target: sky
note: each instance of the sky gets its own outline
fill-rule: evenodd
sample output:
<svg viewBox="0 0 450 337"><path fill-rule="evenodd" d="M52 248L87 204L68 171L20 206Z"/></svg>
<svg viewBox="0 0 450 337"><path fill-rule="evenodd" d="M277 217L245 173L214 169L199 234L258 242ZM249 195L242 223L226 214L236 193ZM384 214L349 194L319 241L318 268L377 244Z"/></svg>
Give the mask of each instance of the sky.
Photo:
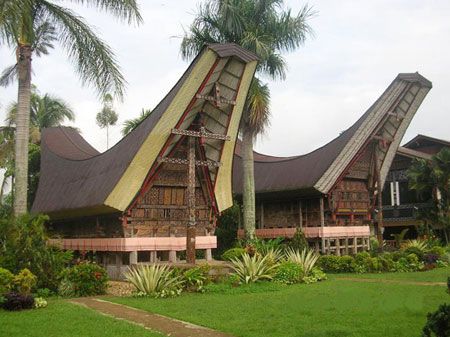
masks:
<svg viewBox="0 0 450 337"><path fill-rule="evenodd" d="M317 13L309 22L315 33L296 51L285 55L288 66L286 81L273 81L264 77L271 90L271 124L266 134L258 139L255 147L258 152L280 156L303 154L325 144L354 123L381 94L398 73L417 71L433 82L433 87L415 116L403 139L404 143L419 133L450 140L450 117L446 101L450 93L450 19L450 1L382 0L373 1L365 0L317 0L308 2ZM112 48L128 83L125 100L113 103L120 120L110 131L110 145L120 140L123 120L138 117L142 108L154 108L177 81L189 64L181 58L179 49L184 30L192 22L199 0L140 0L140 7L145 24L129 26L96 9L74 5L69 1L62 1L86 19ZM95 115L102 108L94 88L82 84L62 49L57 46L50 55L33 59L33 82L42 94L47 93L58 96L68 102L76 114L76 122L67 124L78 127L86 139L100 151L106 150L106 132L95 124ZM17 96L17 85L7 88L0 88L0 121L4 120L6 108ZM1 46L0 51L0 70L13 63L16 53ZM296 13L305 2L288 0L284 3Z"/></svg>

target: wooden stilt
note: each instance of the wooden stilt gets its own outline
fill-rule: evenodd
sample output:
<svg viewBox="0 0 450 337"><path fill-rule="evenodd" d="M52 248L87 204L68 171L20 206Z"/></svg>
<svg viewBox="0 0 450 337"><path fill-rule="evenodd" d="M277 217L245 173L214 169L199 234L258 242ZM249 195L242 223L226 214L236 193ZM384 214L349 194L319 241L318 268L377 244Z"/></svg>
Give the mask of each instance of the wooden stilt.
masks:
<svg viewBox="0 0 450 337"><path fill-rule="evenodd" d="M187 263L195 264L195 242L196 238L195 217L195 181L196 183L195 174L195 137L189 137L188 162L188 185L187 189L188 199L188 205L189 221L187 226L186 247L186 255Z"/></svg>

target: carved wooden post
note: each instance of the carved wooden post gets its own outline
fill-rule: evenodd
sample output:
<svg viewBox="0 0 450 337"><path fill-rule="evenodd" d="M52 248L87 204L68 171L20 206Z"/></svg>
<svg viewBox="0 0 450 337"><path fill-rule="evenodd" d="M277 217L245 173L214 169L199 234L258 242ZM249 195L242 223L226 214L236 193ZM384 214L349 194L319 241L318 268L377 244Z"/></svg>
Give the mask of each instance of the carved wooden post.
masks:
<svg viewBox="0 0 450 337"><path fill-rule="evenodd" d="M195 174L195 141L194 137L189 137L188 162L188 185L187 189L188 193L188 206L189 220L187 228L186 257L187 263L195 264L195 243L196 239L195 216L195 181L196 183Z"/></svg>

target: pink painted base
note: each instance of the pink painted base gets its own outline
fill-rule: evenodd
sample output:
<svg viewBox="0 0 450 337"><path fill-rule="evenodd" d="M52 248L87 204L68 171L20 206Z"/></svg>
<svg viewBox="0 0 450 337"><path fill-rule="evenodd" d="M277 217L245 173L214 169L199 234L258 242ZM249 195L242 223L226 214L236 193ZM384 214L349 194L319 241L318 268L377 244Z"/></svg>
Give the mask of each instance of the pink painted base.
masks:
<svg viewBox="0 0 450 337"><path fill-rule="evenodd" d="M186 250L186 237L140 237L138 238L98 238L76 239L50 239L50 244L55 245L63 249L68 250L93 251L127 252L136 251L181 251ZM196 236L196 249L200 249L217 248L217 236Z"/></svg>
<svg viewBox="0 0 450 337"><path fill-rule="evenodd" d="M303 230L306 238L326 238L349 237L366 237L370 236L370 226L333 226L331 227L304 227ZM266 228L262 229L256 229L256 236L259 238L271 238L284 237L289 238L293 237L296 231L296 228ZM244 231L239 229L238 233L238 237L244 237Z"/></svg>

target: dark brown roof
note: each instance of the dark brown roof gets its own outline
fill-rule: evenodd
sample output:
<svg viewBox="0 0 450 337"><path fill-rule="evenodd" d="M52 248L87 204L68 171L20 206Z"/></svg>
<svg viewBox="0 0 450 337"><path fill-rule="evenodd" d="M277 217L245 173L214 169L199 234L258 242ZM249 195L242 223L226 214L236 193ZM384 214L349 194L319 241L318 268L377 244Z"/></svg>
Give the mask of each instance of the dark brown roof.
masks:
<svg viewBox="0 0 450 337"><path fill-rule="evenodd" d="M315 185L330 167L358 129L373 111L378 102L391 88L396 82L403 81L417 83L424 87L431 88L431 82L426 79L418 73L403 73L398 75L395 79L375 103L362 115L358 121L330 142L308 154L290 157L277 157L269 156L254 152L255 192L261 193L283 192L301 190L306 190L310 191L315 189ZM233 189L236 194L242 194L242 159L240 153L240 146L236 146L235 159L233 165ZM367 133L367 138L371 135Z"/></svg>
<svg viewBox="0 0 450 337"><path fill-rule="evenodd" d="M432 137L420 134L419 134L405 144L402 147L414 149L415 148L419 148L422 143L435 143L450 147L450 141L445 140Z"/></svg>
<svg viewBox="0 0 450 337"><path fill-rule="evenodd" d="M419 158L429 160L432 158L432 155L430 154L418 151L404 147L400 146L397 151L397 154L408 157L409 158Z"/></svg>
<svg viewBox="0 0 450 337"><path fill-rule="evenodd" d="M251 52L233 43L229 43L227 44L208 44L208 47L216 52L219 56L223 58L227 57L234 56L240 59L246 63L253 61L258 61L258 57Z"/></svg>
<svg viewBox="0 0 450 337"><path fill-rule="evenodd" d="M62 211L66 217L72 210L83 210L83 214L109 212L115 211L104 205L106 199L122 176L144 141L162 116L184 83L197 62L206 49L211 49L219 55L235 56L241 59L250 60L257 59L254 55L233 44L207 46L193 61L177 83L155 108L150 115L146 118L131 132L111 148L103 153L100 153L90 146L75 130L63 127L46 129L42 131L41 148L41 175L36 197L32 207L32 212L37 213L39 212L53 214L56 218Z"/></svg>

